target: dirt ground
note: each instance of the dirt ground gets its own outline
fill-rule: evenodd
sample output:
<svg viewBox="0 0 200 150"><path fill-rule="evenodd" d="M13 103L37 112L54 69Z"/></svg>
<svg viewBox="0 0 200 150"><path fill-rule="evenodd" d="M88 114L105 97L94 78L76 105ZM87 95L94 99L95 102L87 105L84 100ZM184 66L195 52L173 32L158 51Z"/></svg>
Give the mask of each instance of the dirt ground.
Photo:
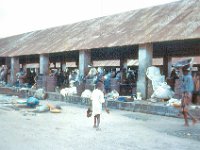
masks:
<svg viewBox="0 0 200 150"><path fill-rule="evenodd" d="M48 112L42 113L36 113L32 112L32 109L22 108L16 108L6 102L14 98L0 96L0 150L87 150L162 150L200 150L200 122L194 126L186 127L183 126L183 119L160 116L117 110L110 110L110 114L108 114L104 111L101 117L101 131L96 131L93 127L93 118L87 118L86 113L87 107L81 105L62 102L48 101L52 103L61 105L62 109L62 113L52 113ZM44 105L47 101L43 101L39 102Z"/></svg>

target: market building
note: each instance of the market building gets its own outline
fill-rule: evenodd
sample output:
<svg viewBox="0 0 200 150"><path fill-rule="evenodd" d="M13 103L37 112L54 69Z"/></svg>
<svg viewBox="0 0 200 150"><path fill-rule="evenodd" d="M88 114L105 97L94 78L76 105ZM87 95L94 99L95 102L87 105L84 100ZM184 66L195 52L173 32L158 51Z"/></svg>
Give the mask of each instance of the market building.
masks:
<svg viewBox="0 0 200 150"><path fill-rule="evenodd" d="M42 81L41 86L45 86L50 91L56 87L50 85L55 84L53 79L49 75L49 69L52 65L53 68L61 68L61 70L66 67L77 67L79 70L79 74L81 77L85 77L89 70L90 65L98 67L107 65L112 61L111 65L122 70L123 68L127 69L128 63L136 63L135 67L137 68L138 72L136 84L136 91L141 93L142 98L144 99L148 98L151 94L149 89L150 85L146 76L146 69L152 65L153 60L159 59L162 61L161 68L163 74L167 77L169 77L173 60L179 57L195 57L195 65L199 72L200 40L200 0L183 0L180 1L153 7L130 11L114 15L102 17L67 25L41 30L31 32L5 38L0 39L0 61L1 65L6 65L10 70L10 75L7 80L14 85L17 79L16 75L20 70L20 68L38 68L38 73L42 75L41 78Z"/></svg>

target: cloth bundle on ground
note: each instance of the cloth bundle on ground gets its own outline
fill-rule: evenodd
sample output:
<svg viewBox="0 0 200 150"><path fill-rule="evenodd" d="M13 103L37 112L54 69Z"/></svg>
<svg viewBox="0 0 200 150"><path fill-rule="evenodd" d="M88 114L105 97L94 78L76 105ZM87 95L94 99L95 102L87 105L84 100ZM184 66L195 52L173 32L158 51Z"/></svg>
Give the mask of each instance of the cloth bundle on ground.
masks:
<svg viewBox="0 0 200 150"><path fill-rule="evenodd" d="M44 112L48 112L49 111L49 107L46 105L40 105L42 106L38 106L36 109L36 112L40 113Z"/></svg>
<svg viewBox="0 0 200 150"><path fill-rule="evenodd" d="M119 95L119 94L116 90L112 90L112 91L106 94L105 97L106 100L114 100L118 99Z"/></svg>
<svg viewBox="0 0 200 150"><path fill-rule="evenodd" d="M39 113L48 112L49 111L53 113L60 113L62 108L58 105L53 105L55 104L46 103L48 104L44 104L42 105L37 107L35 111L35 112Z"/></svg>
<svg viewBox="0 0 200 150"><path fill-rule="evenodd" d="M173 97L174 93L171 89L171 87L164 82L165 83L161 83L154 92L151 97L152 98L167 99L169 99Z"/></svg>
<svg viewBox="0 0 200 150"><path fill-rule="evenodd" d="M125 97L118 97L118 99L117 100L122 102L126 102L127 100L127 98Z"/></svg>
<svg viewBox="0 0 200 150"><path fill-rule="evenodd" d="M36 91L34 95L34 97L40 100L43 100L47 98L47 95L45 91L43 91L45 90L41 88L37 90Z"/></svg>
<svg viewBox="0 0 200 150"><path fill-rule="evenodd" d="M39 100L37 98L33 97L29 97L27 100L27 106L33 108L37 106L38 104L39 106Z"/></svg>
<svg viewBox="0 0 200 150"><path fill-rule="evenodd" d="M81 97L86 98L90 98L92 93L89 89L87 89L83 91L81 95Z"/></svg>
<svg viewBox="0 0 200 150"><path fill-rule="evenodd" d="M74 85L73 87L65 88L60 90L60 94L64 96L64 97L69 96L76 95L77 93L77 89Z"/></svg>
<svg viewBox="0 0 200 150"><path fill-rule="evenodd" d="M47 105L49 108L50 112L55 113L60 113L61 111L61 107L59 105L55 105L48 103Z"/></svg>
<svg viewBox="0 0 200 150"><path fill-rule="evenodd" d="M172 91L170 86L165 82L165 78L164 76L160 74L160 69L158 67L152 66L150 67L148 67L147 70L146 74L149 79L152 80L152 84L154 92L151 97L151 98L168 99L172 98L174 96L174 92Z"/></svg>

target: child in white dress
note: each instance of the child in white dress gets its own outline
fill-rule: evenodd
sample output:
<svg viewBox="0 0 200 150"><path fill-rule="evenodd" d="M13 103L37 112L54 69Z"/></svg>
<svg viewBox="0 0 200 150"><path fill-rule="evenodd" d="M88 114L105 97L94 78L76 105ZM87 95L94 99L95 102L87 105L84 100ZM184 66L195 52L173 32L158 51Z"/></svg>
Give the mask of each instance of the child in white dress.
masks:
<svg viewBox="0 0 200 150"><path fill-rule="evenodd" d="M98 82L96 85L96 89L94 90L93 91L91 95L92 105L92 113L94 117L94 123L93 127L96 128L98 129L96 130L100 130L99 126L100 122L100 115L102 112L102 104L105 103L104 95L103 91L103 87L102 83ZM109 111L106 107L106 110L109 114Z"/></svg>

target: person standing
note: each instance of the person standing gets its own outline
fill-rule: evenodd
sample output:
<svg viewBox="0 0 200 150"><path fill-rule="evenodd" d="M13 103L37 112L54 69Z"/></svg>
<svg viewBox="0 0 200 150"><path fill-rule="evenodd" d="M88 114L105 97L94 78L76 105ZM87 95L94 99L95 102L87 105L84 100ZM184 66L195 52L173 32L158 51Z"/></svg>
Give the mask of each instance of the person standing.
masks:
<svg viewBox="0 0 200 150"><path fill-rule="evenodd" d="M111 92L111 72L107 73L104 77L104 86L105 92L106 94L110 92Z"/></svg>
<svg viewBox="0 0 200 150"><path fill-rule="evenodd" d="M178 80L178 75L176 74L176 70L177 69L173 68L171 73L170 76L170 80L169 84L172 90L175 91L175 85L177 78Z"/></svg>
<svg viewBox="0 0 200 150"><path fill-rule="evenodd" d="M192 101L192 94L194 90L194 84L192 76L190 71L190 67L186 66L184 66L181 70L180 68L180 72L181 78L180 76L181 82L181 90L182 94L181 105L182 113L184 118L185 124L183 125L188 126L189 126L188 119L188 115L192 120L194 125L197 121L197 119L196 119L191 115L189 111L189 107Z"/></svg>
<svg viewBox="0 0 200 150"><path fill-rule="evenodd" d="M100 130L99 126L100 124L100 116L102 112L102 104L105 103L104 95L103 90L103 84L100 82L99 81L96 85L96 89L94 89L91 95L92 105L92 113L94 117L94 123L93 127L97 129L98 130ZM106 108L107 113L109 113L108 109Z"/></svg>
<svg viewBox="0 0 200 150"><path fill-rule="evenodd" d="M8 70L7 66L3 65L2 64L2 69L0 71L0 81L8 82L7 81L7 76Z"/></svg>

